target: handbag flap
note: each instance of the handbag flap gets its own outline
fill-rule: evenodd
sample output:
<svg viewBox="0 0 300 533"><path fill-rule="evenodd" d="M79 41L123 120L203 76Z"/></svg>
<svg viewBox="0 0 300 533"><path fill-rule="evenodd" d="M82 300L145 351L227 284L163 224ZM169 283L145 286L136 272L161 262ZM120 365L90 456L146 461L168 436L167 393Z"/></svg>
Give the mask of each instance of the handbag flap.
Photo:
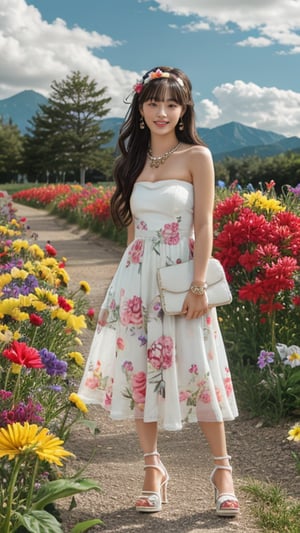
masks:
<svg viewBox="0 0 300 533"><path fill-rule="evenodd" d="M158 283L161 289L164 290L175 293L179 293L188 291L193 280L194 262L191 260L189 261L161 268L158 271ZM207 275L207 285L211 286L221 281L225 277L224 270L220 262L216 259L210 258L208 262Z"/></svg>
<svg viewBox="0 0 300 533"><path fill-rule="evenodd" d="M169 292L178 293L187 292L191 284L193 277L193 261L187 261L189 262L180 263L173 265L161 268L158 271L158 283L161 289Z"/></svg>

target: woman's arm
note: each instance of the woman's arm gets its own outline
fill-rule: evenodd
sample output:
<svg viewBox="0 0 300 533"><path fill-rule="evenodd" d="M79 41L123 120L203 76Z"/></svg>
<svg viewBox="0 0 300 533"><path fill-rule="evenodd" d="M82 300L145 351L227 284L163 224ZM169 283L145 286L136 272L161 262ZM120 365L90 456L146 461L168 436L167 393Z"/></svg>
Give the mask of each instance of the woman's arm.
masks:
<svg viewBox="0 0 300 533"><path fill-rule="evenodd" d="M127 246L133 241L135 237L134 226L133 220L127 227Z"/></svg>
<svg viewBox="0 0 300 533"><path fill-rule="evenodd" d="M189 157L189 166L192 177L194 190L194 229L195 235L194 258L194 275L193 284L199 286L203 285L206 280L207 262L212 253L213 239L213 217L214 201L215 181L213 161L210 151L206 148L197 146L192 148ZM207 312L208 308L206 294L201 296L192 294L190 290L185 300L183 309L188 319L193 318L197 318Z"/></svg>

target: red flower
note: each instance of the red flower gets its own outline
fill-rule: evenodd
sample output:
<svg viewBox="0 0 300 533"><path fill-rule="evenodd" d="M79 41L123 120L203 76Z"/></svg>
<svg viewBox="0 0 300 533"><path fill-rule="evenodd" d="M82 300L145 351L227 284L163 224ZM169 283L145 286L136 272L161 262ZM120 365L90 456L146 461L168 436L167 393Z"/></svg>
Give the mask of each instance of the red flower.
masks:
<svg viewBox="0 0 300 533"><path fill-rule="evenodd" d="M94 318L95 313L95 309L91 308L89 308L87 312L87 316L90 318Z"/></svg>
<svg viewBox="0 0 300 533"><path fill-rule="evenodd" d="M29 315L29 318L32 325L38 326L42 325L43 321L43 318L40 316L36 314L33 313Z"/></svg>
<svg viewBox="0 0 300 533"><path fill-rule="evenodd" d="M296 296L292 298L292 303L296 306L300 306L300 296Z"/></svg>
<svg viewBox="0 0 300 533"><path fill-rule="evenodd" d="M14 340L10 347L10 348L4 350L3 353L4 356L9 359L13 362L20 365L25 366L28 368L45 368L41 360L39 352L33 347L29 347L26 343L15 341Z"/></svg>
<svg viewBox="0 0 300 533"><path fill-rule="evenodd" d="M47 243L45 247L45 249L49 256L51 256L55 257L57 254L57 252L55 248L49 243Z"/></svg>
<svg viewBox="0 0 300 533"><path fill-rule="evenodd" d="M72 307L63 296L58 296L58 305L67 312L72 310Z"/></svg>

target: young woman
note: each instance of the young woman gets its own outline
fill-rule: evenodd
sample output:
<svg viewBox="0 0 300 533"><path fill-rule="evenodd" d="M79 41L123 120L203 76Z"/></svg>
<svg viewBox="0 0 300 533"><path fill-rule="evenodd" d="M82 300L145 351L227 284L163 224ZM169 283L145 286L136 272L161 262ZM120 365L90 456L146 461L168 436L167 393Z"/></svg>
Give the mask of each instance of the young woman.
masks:
<svg viewBox="0 0 300 533"><path fill-rule="evenodd" d="M168 430L180 430L183 422L198 422L207 439L215 464L211 477L215 492L217 515L234 516L240 511L238 501L235 497L223 422L234 419L238 413L225 351L215 309L209 309L205 292L207 263L212 251L213 232L214 172L211 153L197 135L190 81L180 69L165 67L156 67L146 73L141 81L135 85L131 106L120 132L119 142L120 154L115 167L116 189L111 202L111 212L116 225L128 227L128 245L108 290L99 315L99 320L79 392L87 403L99 403L109 410L113 419L134 418L140 443L145 459L145 474L143 490L136 503L136 510L142 512L161 511L161 504L165 502L169 477L157 450L158 425ZM166 316L162 310L157 282L157 270L161 267L185 261L194 258L194 280L184 302L181 316Z"/></svg>

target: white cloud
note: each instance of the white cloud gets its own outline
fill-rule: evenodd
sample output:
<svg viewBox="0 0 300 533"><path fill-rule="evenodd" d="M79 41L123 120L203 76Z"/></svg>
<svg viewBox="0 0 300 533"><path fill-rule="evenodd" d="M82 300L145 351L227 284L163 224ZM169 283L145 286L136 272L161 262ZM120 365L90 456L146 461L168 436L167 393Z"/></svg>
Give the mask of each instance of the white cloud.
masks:
<svg viewBox="0 0 300 533"><path fill-rule="evenodd" d="M4 98L25 89L33 89L47 95L52 81L65 78L71 71L78 70L96 80L100 87L108 87L107 96L113 97L110 106L114 112L114 116L123 116L126 108L122 103L122 95L126 96L131 88L139 77L137 73L125 70L118 66L112 66L107 60L94 56L93 51L102 48L121 45L118 41L114 41L110 36L100 34L94 31L88 32L79 27L68 28L65 22L58 18L51 24L42 19L40 12L35 7L27 5L25 0L0 0L0 98Z"/></svg>
<svg viewBox="0 0 300 533"><path fill-rule="evenodd" d="M261 37L265 37L274 43L289 48L289 53L298 53L300 34L300 4L299 0L250 0L227 0L225 3L224 0L155 0L161 10L183 16L195 17L215 27L216 31L220 31L230 23L235 25L241 30L245 32L256 29L260 33ZM198 22L190 24L192 32ZM266 42L263 38L261 42L261 46L266 46ZM248 40L248 45L253 46L254 41ZM257 41L255 46L259 46L259 41ZM242 41L246 45L247 41ZM202 29L200 25L199 30Z"/></svg>
<svg viewBox="0 0 300 533"><path fill-rule="evenodd" d="M295 135L300 137L300 94L291 90L281 90L275 87L261 87L253 83L246 83L240 80L238 80L233 83L225 83L215 88L213 92L216 102L211 101L206 99L196 103L197 125L205 127L214 127L232 121L236 121L256 128L278 132L284 135L291 136Z"/></svg>
<svg viewBox="0 0 300 533"><path fill-rule="evenodd" d="M272 43L272 41L271 40L264 37L259 37L257 38L253 37L249 37L243 41L237 42L237 45L241 46L260 47L267 47L271 45Z"/></svg>

